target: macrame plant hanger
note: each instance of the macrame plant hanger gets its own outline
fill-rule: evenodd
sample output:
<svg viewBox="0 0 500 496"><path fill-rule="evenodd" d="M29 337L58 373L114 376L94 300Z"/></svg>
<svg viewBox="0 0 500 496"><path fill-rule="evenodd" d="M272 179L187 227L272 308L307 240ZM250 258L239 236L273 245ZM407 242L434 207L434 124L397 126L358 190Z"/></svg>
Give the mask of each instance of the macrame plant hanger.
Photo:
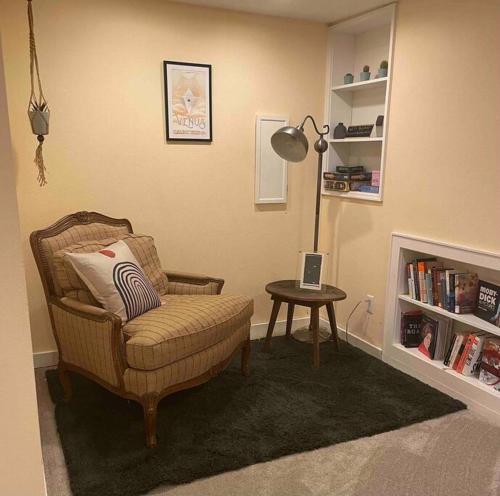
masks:
<svg viewBox="0 0 500 496"><path fill-rule="evenodd" d="M39 143L36 150L34 161L38 170L38 175L37 179L40 186L46 185L47 181L45 176L46 170L43 158L42 147L44 140L44 135L49 134L49 123L50 111L42 89L35 41L33 16L31 0L28 0L28 4L27 9L28 13L30 56L30 65L31 93L28 108L28 115L30 120L32 131L37 137ZM38 89L38 96L36 95L35 86L35 72Z"/></svg>

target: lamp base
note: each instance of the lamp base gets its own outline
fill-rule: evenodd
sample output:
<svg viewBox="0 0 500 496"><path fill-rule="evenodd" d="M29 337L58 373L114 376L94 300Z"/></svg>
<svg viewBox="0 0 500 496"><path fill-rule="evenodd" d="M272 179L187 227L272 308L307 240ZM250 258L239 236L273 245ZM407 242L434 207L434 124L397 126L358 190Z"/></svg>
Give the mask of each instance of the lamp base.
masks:
<svg viewBox="0 0 500 496"><path fill-rule="evenodd" d="M295 330L292 334L292 336L296 341L308 343L313 344L313 336L312 331L309 326L305 326ZM326 327L320 326L319 329L319 342L321 343L327 341L331 338L331 332L328 331Z"/></svg>

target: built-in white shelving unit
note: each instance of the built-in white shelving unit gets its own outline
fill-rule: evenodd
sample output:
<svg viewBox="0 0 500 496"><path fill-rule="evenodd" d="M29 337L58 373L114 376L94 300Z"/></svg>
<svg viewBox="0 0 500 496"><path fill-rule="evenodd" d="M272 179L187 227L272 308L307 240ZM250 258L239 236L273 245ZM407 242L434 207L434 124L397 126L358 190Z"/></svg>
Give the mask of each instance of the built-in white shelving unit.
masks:
<svg viewBox="0 0 500 496"><path fill-rule="evenodd" d="M326 122L330 123L329 150L324 156L323 171L334 171L337 165L363 165L367 171L380 170L380 185L378 193L340 192L322 189L323 194L337 196L345 198L381 201L383 193L383 178L389 109L390 88L395 15L395 3L360 16L331 26L329 30L329 46L327 58L326 107ZM378 115L384 115L383 137L377 137L375 127L370 138L348 138L340 140L333 139L333 130L340 121L347 127L353 125L374 124ZM381 60L387 60L389 64L388 77L376 78ZM364 65L369 65L371 70L371 79L367 81L360 81L360 73ZM354 82L350 84L343 84L346 72L354 75Z"/></svg>
<svg viewBox="0 0 500 496"><path fill-rule="evenodd" d="M448 243L430 240L408 235L395 233L392 237L391 255L386 302L383 360L393 366L421 380L462 401L500 424L500 392L480 382L477 377L465 376L446 366L439 360L431 360L414 348L407 348L400 344L401 313L408 310L421 309L430 315L437 314L450 318L453 322L454 328L458 330L482 330L493 336L500 336L500 328L471 314L456 314L434 306L415 300L408 295L408 284L406 270L406 264L414 259L431 256L443 261L446 266L478 273L480 279L500 284L500 254L477 250Z"/></svg>

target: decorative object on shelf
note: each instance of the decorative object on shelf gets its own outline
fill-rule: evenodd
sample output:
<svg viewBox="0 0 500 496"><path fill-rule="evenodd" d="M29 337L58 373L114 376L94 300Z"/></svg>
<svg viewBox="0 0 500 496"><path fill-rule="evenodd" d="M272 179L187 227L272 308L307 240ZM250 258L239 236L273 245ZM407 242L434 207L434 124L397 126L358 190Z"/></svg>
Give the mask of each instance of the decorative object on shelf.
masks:
<svg viewBox="0 0 500 496"><path fill-rule="evenodd" d="M306 158L308 151L308 141L304 133L304 125L307 119L310 119L319 138L314 144L314 148L318 155L318 163L315 216L314 243L314 252L318 251L319 222L321 191L322 158L324 153L328 148L328 142L323 138L331 131L328 125L323 126L323 132L320 132L312 116L308 114L304 119L301 124L296 127L290 126L283 127L274 133L271 138L271 144L276 153L285 160L293 162L301 162Z"/></svg>
<svg viewBox="0 0 500 496"><path fill-rule="evenodd" d="M211 142L212 138L211 65L168 61L164 61L165 108L167 141L198 141Z"/></svg>
<svg viewBox="0 0 500 496"><path fill-rule="evenodd" d="M383 137L383 129L384 117L383 115L379 115L376 120L376 125L375 123L376 131L376 137Z"/></svg>
<svg viewBox="0 0 500 496"><path fill-rule="evenodd" d="M387 77L388 73L388 64L387 60L383 60L380 64L380 66L378 70L378 77L380 78Z"/></svg>
<svg viewBox="0 0 500 496"><path fill-rule="evenodd" d="M363 70L360 74L360 81L366 81L370 79L370 69L368 65L364 65Z"/></svg>
<svg viewBox="0 0 500 496"><path fill-rule="evenodd" d="M40 186L44 186L47 184L46 175L46 168L44 162L42 148L44 140L44 136L49 133L49 126L50 110L42 89L34 32L34 23L31 0L28 0L27 11L28 15L29 33L30 57L30 73L31 91L28 109L28 114L33 134L37 135L38 144L35 155L34 161L38 169L38 175L37 179ZM36 95L35 86L35 72L38 89L38 96Z"/></svg>
<svg viewBox="0 0 500 496"><path fill-rule="evenodd" d="M350 191L349 181L333 180L325 180L324 185L325 189L330 190L337 191L346 192Z"/></svg>
<svg viewBox="0 0 500 496"><path fill-rule="evenodd" d="M354 80L354 76L350 73L348 73L344 75L344 84L352 84Z"/></svg>
<svg viewBox="0 0 500 496"><path fill-rule="evenodd" d="M346 135L346 137L370 137L371 134L373 130L374 124L369 124L371 125L361 125L349 126Z"/></svg>
<svg viewBox="0 0 500 496"><path fill-rule="evenodd" d="M334 129L333 138L336 139L343 139L346 137L347 129L343 123L339 121L339 123Z"/></svg>

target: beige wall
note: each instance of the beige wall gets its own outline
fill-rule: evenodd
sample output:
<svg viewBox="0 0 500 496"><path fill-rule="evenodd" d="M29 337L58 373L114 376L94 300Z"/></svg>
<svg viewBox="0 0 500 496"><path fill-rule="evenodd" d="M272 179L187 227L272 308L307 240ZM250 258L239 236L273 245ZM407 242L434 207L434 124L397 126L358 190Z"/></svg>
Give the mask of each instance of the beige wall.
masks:
<svg viewBox="0 0 500 496"><path fill-rule="evenodd" d="M253 206L254 143L255 113L288 113L294 123L306 113L322 116L326 29L320 24L191 7L157 0L37 2L35 11L43 75L52 110L51 132L45 150L50 175L48 188L38 189L32 159L35 142L24 113L28 91L24 3L0 0L7 65L7 85L9 98L34 347L38 351L54 348L40 286L28 246L28 233L73 210L92 209L131 219L137 231L154 234L165 267L210 273L227 278L227 291L241 291L256 298L255 323L268 320L269 304L263 288L267 281L295 275L298 249L309 247L312 231L315 159L312 152L305 164L290 166L290 191L288 208ZM369 292L376 297L376 313L369 317L360 307L352 319L350 330L378 346L382 343L384 302L391 231L401 231L491 250L500 250L499 83L500 3L496 0L401 0L398 8L384 202L379 204L324 198L322 203L321 246L332 254L332 281L347 291L350 298L337 306L341 327L356 302ZM165 145L161 63L165 59L211 63L213 67L215 142L211 145Z"/></svg>
<svg viewBox="0 0 500 496"><path fill-rule="evenodd" d="M36 403L26 289L22 260L18 215L6 102L2 53L2 46L0 37L0 226L2 244L0 265L0 363L0 495L37 496L45 494L45 489Z"/></svg>
<svg viewBox="0 0 500 496"><path fill-rule="evenodd" d="M376 345L382 344L384 303L391 231L398 231L483 249L500 252L500 2L496 0L402 0L398 7L384 197L383 205L326 198L323 202L322 237L324 246L335 253L335 282L349 293L349 300L339 305L339 321L343 325L353 306L368 293L376 296L376 312L370 317L360 308L355 314L349 329Z"/></svg>
<svg viewBox="0 0 500 496"><path fill-rule="evenodd" d="M256 114L288 114L292 123L311 113L321 117L323 109L326 25L180 5L161 0L74 0L70 2L36 1L34 5L38 46L45 91L52 109L51 128L45 147L49 186L39 189L32 160L37 139L31 134L25 112L29 90L25 2L0 0L0 26L5 38L7 84L17 176L24 256L26 260L29 302L35 352L54 348L40 282L28 245L28 233L76 210L97 210L112 216L129 217L136 231L154 234L163 264L169 268L210 274L226 278L226 291L248 293L256 299L255 323L269 320L270 305L263 288L269 280L295 276L297 251L312 242L315 156L311 154L306 163L290 167L288 207L254 207L254 134ZM163 112L162 63L163 59L213 64L214 142L210 145L166 144Z"/></svg>

